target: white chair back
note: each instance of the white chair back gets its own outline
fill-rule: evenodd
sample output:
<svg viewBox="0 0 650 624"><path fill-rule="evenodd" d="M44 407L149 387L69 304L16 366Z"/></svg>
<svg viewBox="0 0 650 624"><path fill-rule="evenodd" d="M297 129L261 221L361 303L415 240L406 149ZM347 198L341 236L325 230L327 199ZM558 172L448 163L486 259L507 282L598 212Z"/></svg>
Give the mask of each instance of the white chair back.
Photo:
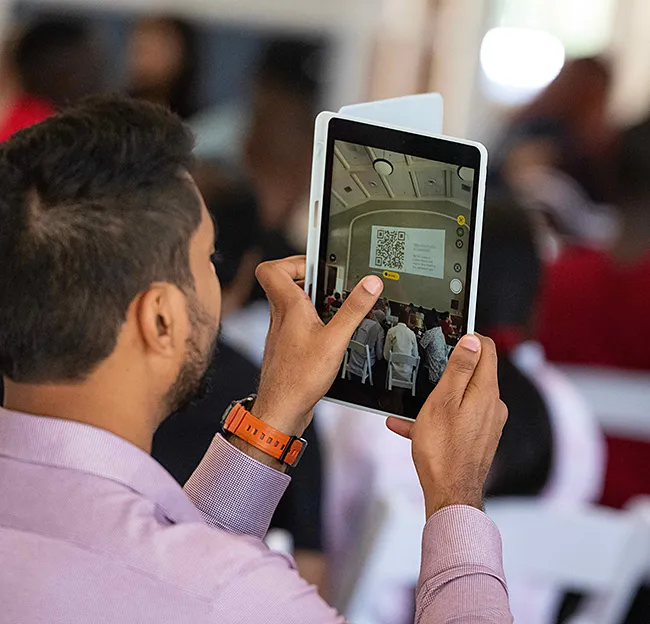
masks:
<svg viewBox="0 0 650 624"><path fill-rule="evenodd" d="M341 584L343 591L335 600L337 608L354 624L371 624L377 622L393 622L402 619L394 617L391 611L403 609L406 596L412 595L417 584L420 569L422 533L425 521L422 507L396 494L390 500L377 498L369 512L355 552L351 552L345 569L346 577ZM376 594L379 587L383 595Z"/></svg>
<svg viewBox="0 0 650 624"><path fill-rule="evenodd" d="M417 377L419 369L420 357L397 353L391 351L389 357L387 381L387 386L388 390L392 390L393 386L401 387L410 389L413 397L416 393L416 387ZM411 374L409 380L395 379L393 373L393 366L394 364L411 366Z"/></svg>
<svg viewBox="0 0 650 624"><path fill-rule="evenodd" d="M350 340L344 359L342 366L341 378L350 378L350 372L354 372L349 370L349 360L350 352L353 351L362 355L364 359L361 375L362 383L363 385L368 380L371 386L374 385L372 373L372 364L370 354L369 346L354 340Z"/></svg>
<svg viewBox="0 0 650 624"><path fill-rule="evenodd" d="M415 367L419 360L419 356L413 356L405 354L397 353L390 351L390 363L396 364L400 364L409 365Z"/></svg>
<svg viewBox="0 0 650 624"><path fill-rule="evenodd" d="M639 520L629 513L599 507L559 508L539 500L492 500L487 507L487 513L500 529L503 541L504 567L510 590L511 603L515 620L532 624L547 624L548 620L540 618L540 608L531 609L517 592L525 592L526 586L558 591L572 589L588 595L577 612L568 622L572 624L618 624L622 622L645 572L649 549L648 531Z"/></svg>
<svg viewBox="0 0 650 624"><path fill-rule="evenodd" d="M354 340L351 340L349 344L350 350L361 354L365 357L368 351L368 347L369 346Z"/></svg>

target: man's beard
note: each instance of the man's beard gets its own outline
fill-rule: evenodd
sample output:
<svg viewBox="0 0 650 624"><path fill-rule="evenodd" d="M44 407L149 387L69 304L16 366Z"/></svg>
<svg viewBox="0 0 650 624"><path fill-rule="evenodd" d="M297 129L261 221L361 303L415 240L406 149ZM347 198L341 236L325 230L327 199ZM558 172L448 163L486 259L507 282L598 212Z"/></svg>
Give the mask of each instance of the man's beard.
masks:
<svg viewBox="0 0 650 624"><path fill-rule="evenodd" d="M187 301L188 313L191 331L186 343L186 358L174 383L167 392L163 401L165 417L189 405L198 403L209 393L212 387L212 361L217 351L217 345L219 334L219 329L214 327L214 321L197 300L195 294L188 294ZM201 337L205 332L210 334L207 346L203 351L201 348Z"/></svg>

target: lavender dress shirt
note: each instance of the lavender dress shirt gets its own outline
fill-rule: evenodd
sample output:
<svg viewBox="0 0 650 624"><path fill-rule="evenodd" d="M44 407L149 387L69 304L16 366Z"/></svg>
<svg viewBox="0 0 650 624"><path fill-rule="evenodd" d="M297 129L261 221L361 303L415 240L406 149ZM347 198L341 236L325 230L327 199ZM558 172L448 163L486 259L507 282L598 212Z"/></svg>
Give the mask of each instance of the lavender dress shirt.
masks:
<svg viewBox="0 0 650 624"><path fill-rule="evenodd" d="M154 459L131 444L103 430L74 422L0 410L0 624L206 624L210 623L333 624L343 621L297 573L290 559L270 551L262 541L277 504L289 481L287 476L253 460L217 435L184 491ZM422 571L418 589L416 621L421 624L499 624L511 622L501 558L499 532L486 516L471 507L449 507L429 518L424 531Z"/></svg>

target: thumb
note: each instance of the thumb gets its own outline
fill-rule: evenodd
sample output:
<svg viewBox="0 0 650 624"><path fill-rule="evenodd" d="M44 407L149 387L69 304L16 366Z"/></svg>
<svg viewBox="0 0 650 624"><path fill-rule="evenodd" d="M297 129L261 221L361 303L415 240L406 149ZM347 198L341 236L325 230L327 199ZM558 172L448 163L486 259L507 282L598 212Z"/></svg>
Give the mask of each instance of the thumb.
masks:
<svg viewBox="0 0 650 624"><path fill-rule="evenodd" d="M430 397L442 393L447 394L447 400L448 404L460 405L470 382L474 374L480 359L482 343L478 335L468 334L463 336L451 354L446 368L438 385Z"/></svg>
<svg viewBox="0 0 650 624"><path fill-rule="evenodd" d="M378 276L370 275L361 280L347 298L339 310L328 324L327 327L332 335L339 334L343 336L347 336L346 340L350 340L349 339L371 309L372 309L383 289L383 282Z"/></svg>
<svg viewBox="0 0 650 624"><path fill-rule="evenodd" d="M413 422L409 422L392 416L387 418L386 423L387 428L393 432L403 437L410 439L411 437L411 431L414 424Z"/></svg>

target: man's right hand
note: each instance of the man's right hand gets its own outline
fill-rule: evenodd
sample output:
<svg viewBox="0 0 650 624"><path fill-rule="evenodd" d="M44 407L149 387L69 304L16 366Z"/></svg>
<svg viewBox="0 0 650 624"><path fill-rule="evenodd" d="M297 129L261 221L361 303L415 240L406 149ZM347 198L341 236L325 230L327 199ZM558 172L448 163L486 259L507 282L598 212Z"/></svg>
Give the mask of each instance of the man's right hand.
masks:
<svg viewBox="0 0 650 624"><path fill-rule="evenodd" d="M415 422L411 423L392 417L387 420L387 426L393 431L412 440L412 454L425 497L427 519L437 511L449 505L468 505L482 509L484 485L493 460L507 415L507 408L500 399L497 378L497 356L494 344L490 339L476 335L467 335L461 339L451 356L444 375L425 403Z"/></svg>

